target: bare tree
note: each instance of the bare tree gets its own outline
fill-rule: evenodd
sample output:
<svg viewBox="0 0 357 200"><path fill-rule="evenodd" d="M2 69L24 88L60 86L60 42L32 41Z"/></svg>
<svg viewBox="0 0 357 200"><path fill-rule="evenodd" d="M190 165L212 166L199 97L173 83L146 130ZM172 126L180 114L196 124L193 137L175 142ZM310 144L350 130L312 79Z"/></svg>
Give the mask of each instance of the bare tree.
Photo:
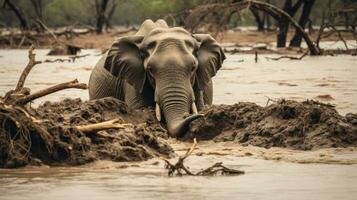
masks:
<svg viewBox="0 0 357 200"><path fill-rule="evenodd" d="M313 6L315 2L315 0L305 0L304 3L301 15L298 24L303 28L305 28L306 25L309 20L309 17L312 10ZM294 47L300 47L302 39L302 35L296 29L295 34L291 40L289 46Z"/></svg>
<svg viewBox="0 0 357 200"><path fill-rule="evenodd" d="M101 34L103 31L103 26L105 25L106 19L106 11L109 0L100 0L100 3L99 0L95 0L96 18L96 30L97 34Z"/></svg>
<svg viewBox="0 0 357 200"><path fill-rule="evenodd" d="M14 14L15 14L19 21L22 29L24 30L28 30L29 28L27 20L23 13L21 9L14 4L11 0L4 0L3 8L6 8L8 6L10 10L12 10Z"/></svg>
<svg viewBox="0 0 357 200"><path fill-rule="evenodd" d="M39 20L43 21L43 1L41 0L31 0L31 2L34 8L35 13Z"/></svg>
<svg viewBox="0 0 357 200"><path fill-rule="evenodd" d="M289 27L289 22L287 18L282 16L277 20L278 24L278 28L279 28L277 36L277 47L284 47L286 46L287 34ZM293 0L286 0L283 7L283 11L285 11L290 17L294 17L294 16L301 6L303 4L304 0L298 0L293 6L292 1Z"/></svg>
<svg viewBox="0 0 357 200"><path fill-rule="evenodd" d="M254 9L250 7L250 10L254 17L257 25L257 31L263 31L266 29L264 28L265 22L265 17L266 17L265 13L262 12L258 10Z"/></svg>
<svg viewBox="0 0 357 200"><path fill-rule="evenodd" d="M113 15L117 7L117 2L118 1L114 0L112 1L112 5L110 9L107 18L106 16L105 25L106 29L108 29L112 28L111 21Z"/></svg>
<svg viewBox="0 0 357 200"><path fill-rule="evenodd" d="M268 14L277 21L281 22L282 18L286 22L287 26L290 24L301 33L310 51L310 55L320 55L321 53L317 47L314 44L309 36L304 30L293 18L289 13L273 5L266 2L254 0L240 0L234 3L215 3L198 6L192 10L191 15L187 16L185 21L190 23L186 24L186 28L190 29L190 27L192 31L192 27L197 27L204 22L204 19L208 19L213 12L214 11L233 11L238 12L243 9L250 8L255 9L266 12ZM293 7L291 4L287 6L290 13L296 13L301 1L298 1ZM220 26L224 23L217 23L216 26ZM288 3L291 3L291 0L287 0ZM284 38L286 42L286 32ZM231 12L225 12L229 14ZM283 45L285 46L285 41Z"/></svg>

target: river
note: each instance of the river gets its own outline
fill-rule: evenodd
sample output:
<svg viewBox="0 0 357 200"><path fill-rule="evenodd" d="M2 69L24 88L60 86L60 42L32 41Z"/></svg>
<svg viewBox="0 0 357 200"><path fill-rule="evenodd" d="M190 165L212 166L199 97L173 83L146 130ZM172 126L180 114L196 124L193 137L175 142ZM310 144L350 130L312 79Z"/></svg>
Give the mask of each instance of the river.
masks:
<svg viewBox="0 0 357 200"><path fill-rule="evenodd" d="M219 161L232 168L244 170L245 174L240 176L218 177L178 177L168 178L162 162L156 159L138 163L117 163L101 161L78 167L30 167L13 170L0 170L0 199L133 199L272 199L357 199L357 148L337 149L328 149L306 152L276 148L266 149L251 146L243 147L235 143L214 143L199 143L197 152L187 159L187 165L196 170L207 167ZM228 55L223 67L214 78L214 104L230 104L242 101L249 101L264 106L268 99L284 98L298 100L313 99L336 105L337 110L342 114L357 112L357 57L349 56L334 56L306 57L302 60L286 60L272 61L265 57L278 57L278 55L259 55L257 64L254 60L254 55ZM72 80L77 77L80 82L87 82L92 68L99 57L99 52L92 50L84 50L81 54L91 54L72 63L47 63L36 66L31 72L25 85L35 91L54 84ZM27 62L27 50L0 50L0 95L4 95L6 91L15 87L18 77ZM68 89L37 100L32 104L35 106L47 100L58 101L66 97L88 99L87 90ZM182 155L189 144L171 141L177 154ZM41 49L35 51L38 60L65 58L45 56L48 50Z"/></svg>

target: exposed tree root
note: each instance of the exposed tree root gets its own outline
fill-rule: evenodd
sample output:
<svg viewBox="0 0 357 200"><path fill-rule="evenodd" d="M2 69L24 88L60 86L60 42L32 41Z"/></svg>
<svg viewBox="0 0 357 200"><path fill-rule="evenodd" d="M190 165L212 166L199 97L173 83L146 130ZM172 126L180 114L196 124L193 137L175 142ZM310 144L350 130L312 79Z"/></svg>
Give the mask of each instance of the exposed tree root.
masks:
<svg viewBox="0 0 357 200"><path fill-rule="evenodd" d="M197 143L196 138L194 138L192 146L187 150L184 156L180 156L178 160L175 164L173 164L168 160L166 158L162 158L160 159L164 160L166 165L165 168L168 169L168 176L181 176L185 175L196 176L205 176L224 175L240 175L244 174L244 171L232 169L226 167L222 165L222 162L218 162L211 166L203 170L199 171L195 173L191 172L188 168L184 166L184 160L190 156L193 152L197 145Z"/></svg>
<svg viewBox="0 0 357 200"><path fill-rule="evenodd" d="M34 153L38 152L39 157L43 156L48 157L52 154L53 140L52 136L40 125L41 121L34 117L26 106L26 104L36 99L64 89L70 88L87 89L87 84L78 83L77 79L72 81L52 86L31 94L30 89L24 87L26 79L32 68L36 65L42 63L41 61L36 61L33 51L35 46L31 46L28 53L29 61L19 79L15 89L7 92L4 97L0 97L0 163L4 167L16 167L24 165L29 162L29 153L30 151ZM31 146L35 143L36 147Z"/></svg>

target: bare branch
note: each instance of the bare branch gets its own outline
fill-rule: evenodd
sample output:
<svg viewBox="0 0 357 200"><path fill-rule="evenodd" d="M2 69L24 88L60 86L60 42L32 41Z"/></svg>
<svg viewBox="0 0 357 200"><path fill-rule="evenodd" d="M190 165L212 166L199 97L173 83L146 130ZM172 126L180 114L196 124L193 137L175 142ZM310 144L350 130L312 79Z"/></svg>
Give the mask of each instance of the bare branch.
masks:
<svg viewBox="0 0 357 200"><path fill-rule="evenodd" d="M29 50L28 55L29 61L27 65L23 71L16 86L15 91L20 91L23 87L26 79L29 73L34 66L41 63L41 61L36 61L35 58L36 54L33 53L34 49L36 48L32 44Z"/></svg>
<svg viewBox="0 0 357 200"><path fill-rule="evenodd" d="M130 127L134 126L133 125L129 123L123 124L124 123L119 123L119 119L115 119L111 120L94 124L83 125L79 125L75 127L78 130L82 132L90 132L103 130L108 129L124 129Z"/></svg>
<svg viewBox="0 0 357 200"><path fill-rule="evenodd" d="M230 169L222 165L222 162L215 163L213 166L207 168L196 173L191 172L187 167L185 167L183 163L185 159L189 157L193 152L197 145L197 142L195 137L192 145L186 152L184 156L180 156L176 164L172 164L169 160L165 158L160 158L166 163L166 167L168 170L168 176L175 176L173 175L181 176L185 175L196 176L211 176L219 174L222 175L239 175L244 174L244 171L232 169ZM185 172L185 174L182 173Z"/></svg>
<svg viewBox="0 0 357 200"><path fill-rule="evenodd" d="M299 57L290 56L286 56L286 55L275 58L269 57L264 57L267 59L276 61L282 59L298 60L302 60L307 54L308 56L308 52L306 52Z"/></svg>
<svg viewBox="0 0 357 200"><path fill-rule="evenodd" d="M17 103L23 105L38 98L51 94L61 90L72 88L83 89L87 89L87 85L83 83L79 83L77 79L76 79L72 81L59 84L56 85L36 92L32 94L30 94L16 100Z"/></svg>

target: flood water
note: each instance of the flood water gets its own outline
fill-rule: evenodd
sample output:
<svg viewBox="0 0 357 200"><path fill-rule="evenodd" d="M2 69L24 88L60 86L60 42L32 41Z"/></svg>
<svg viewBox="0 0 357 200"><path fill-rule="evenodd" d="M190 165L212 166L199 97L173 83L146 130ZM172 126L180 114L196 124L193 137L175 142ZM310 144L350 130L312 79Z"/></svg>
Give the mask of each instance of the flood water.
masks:
<svg viewBox="0 0 357 200"><path fill-rule="evenodd" d="M305 152L274 148L268 150L252 147L242 147L234 143L225 144L199 143L199 150L205 154L196 154L187 159L187 164L193 170L205 168L221 160L226 166L246 171L246 175L226 177L178 177L168 178L162 162L155 159L139 163L117 163L102 161L79 167L39 167L11 170L0 170L0 199L132 199L261 199L357 199L357 149L329 149L310 152ZM257 64L254 60L254 55L228 55L223 67L214 79L214 104L229 104L245 101L254 102L264 106L268 99L285 98L299 100L313 99L336 105L339 113L357 112L357 57L349 56L340 56L306 57L302 60L293 61L284 59L276 62L265 58L279 55L259 55ZM100 56L96 50L85 50L81 53L92 55L79 59L74 63L47 63L36 66L31 72L25 85L35 91L55 84L72 80L77 77L80 82L87 82L92 68ZM6 91L15 87L18 78L27 61L27 50L0 50L0 96L4 95ZM88 99L87 90L68 89L45 97L34 102L35 106L46 100L57 101L66 97ZM46 56L47 50L35 50L38 60L65 58L61 57ZM181 155L188 144L174 144L177 154Z"/></svg>
<svg viewBox="0 0 357 200"><path fill-rule="evenodd" d="M255 61L255 56L248 54L242 54L238 55L228 55L222 68L213 79L214 83L214 104L231 104L243 101L254 102L265 107L268 97L272 99L284 98L302 101L308 99L313 99L336 105L337 109L341 114L345 114L349 112L357 113L357 56L347 56L349 55L337 56L306 57L302 60L293 60L283 59L278 61L274 61L267 59L273 57L279 57L279 55L259 55L257 64ZM29 75L25 85L35 91L56 84L63 82L70 81L76 78L81 82L87 83L92 69L96 62L100 57L99 52L92 50L85 50L81 53L91 55L77 60L73 63L64 62L62 63L46 63L35 66ZM6 91L15 87L18 79L22 70L26 66L27 60L27 50L0 50L0 95L4 95ZM79 97L85 100L89 98L87 90L69 89L45 97L35 101L35 105L47 100L56 101L69 97ZM39 60L62 58L68 57L46 56L48 50L39 49L35 51Z"/></svg>

